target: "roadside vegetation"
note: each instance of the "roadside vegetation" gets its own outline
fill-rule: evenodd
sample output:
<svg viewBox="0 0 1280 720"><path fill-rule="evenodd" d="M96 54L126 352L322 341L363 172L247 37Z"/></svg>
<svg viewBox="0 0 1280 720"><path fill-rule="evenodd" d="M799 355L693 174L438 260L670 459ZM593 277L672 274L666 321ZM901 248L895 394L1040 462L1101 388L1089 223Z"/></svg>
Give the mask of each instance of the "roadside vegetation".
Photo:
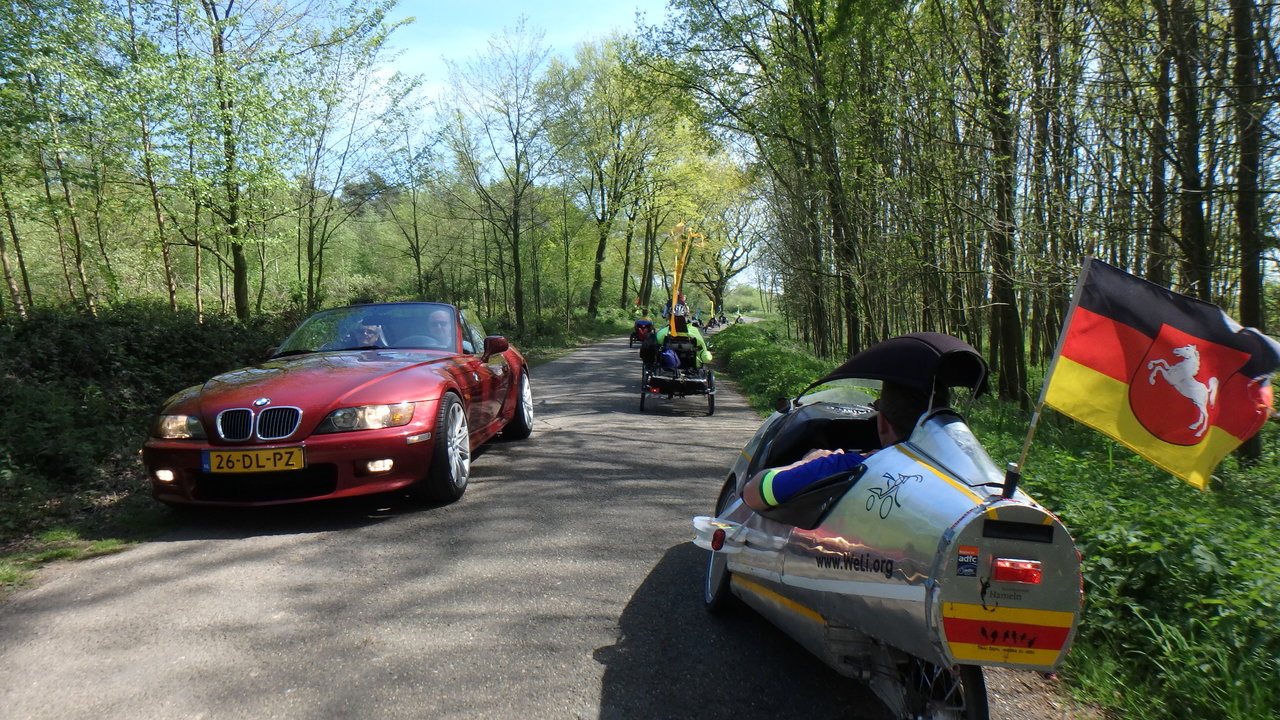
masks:
<svg viewBox="0 0 1280 720"><path fill-rule="evenodd" d="M165 304L140 302L102 309L96 319L76 310L34 309L29 319L0 322L0 455L0 596L28 581L35 570L50 561L79 559L118 551L174 526L174 516L150 498L139 454L153 413L169 395L221 372L261 361L301 318L299 312L257 316L247 323L225 315L208 315L201 319L192 311L171 312ZM519 333L499 319L492 322L488 332L506 334L535 364L595 337L622 334L630 324L617 312L592 321L584 316L571 318L570 324L548 325L535 333Z"/></svg>
<svg viewBox="0 0 1280 720"><path fill-rule="evenodd" d="M1081 625L1063 675L1080 698L1106 707L1112 716L1130 719L1247 720L1274 716L1280 697L1280 596L1280 490L1276 482L1280 428L1274 421L1264 429L1261 462L1247 467L1230 457L1219 469L1214 489L1203 493L1170 476L1104 436L1048 411L1036 434L1021 487L1064 520L1083 554L1086 597ZM759 410L769 409L775 397L792 396L838 364L818 360L773 322L731 326L713 337L717 360ZM973 428L997 463L1017 458L1029 420L1013 403L982 398L967 413Z"/></svg>

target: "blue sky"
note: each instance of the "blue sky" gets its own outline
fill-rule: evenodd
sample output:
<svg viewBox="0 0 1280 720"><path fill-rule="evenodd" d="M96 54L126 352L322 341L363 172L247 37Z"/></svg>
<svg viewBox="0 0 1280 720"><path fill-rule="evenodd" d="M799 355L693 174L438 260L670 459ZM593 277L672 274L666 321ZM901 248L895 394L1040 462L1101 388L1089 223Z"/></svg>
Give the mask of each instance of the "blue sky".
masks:
<svg viewBox="0 0 1280 720"><path fill-rule="evenodd" d="M455 0L402 0L390 16L393 21L415 16L413 23L396 31L391 40L393 48L404 51L393 67L407 73L425 75L429 93L433 95L447 77L445 59L457 62L469 60L487 50L489 38L514 25L522 14L530 27L540 29L553 53L568 57L579 43L600 38L615 30L626 33L634 30L636 11L644 12L646 24L660 24L665 13L666 0L557 0L553 1L485 0L481 2L459 2Z"/></svg>

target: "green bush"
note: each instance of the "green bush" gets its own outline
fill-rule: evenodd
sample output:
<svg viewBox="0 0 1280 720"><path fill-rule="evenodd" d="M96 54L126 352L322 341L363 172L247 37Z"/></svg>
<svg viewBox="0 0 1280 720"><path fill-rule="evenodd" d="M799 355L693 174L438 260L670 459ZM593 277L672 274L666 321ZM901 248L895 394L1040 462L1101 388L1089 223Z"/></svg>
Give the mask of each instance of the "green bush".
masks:
<svg viewBox="0 0 1280 720"><path fill-rule="evenodd" d="M152 414L171 394L226 370L260 361L295 323L288 317L258 318L245 324L223 315L206 316L201 322L192 311L171 312L165 305L139 302L103 309L96 318L73 310L40 308L26 320L12 319L0 328L0 412L0 531L8 535L25 532L39 523L52 498L79 493L124 493L142 485L138 454Z"/></svg>
<svg viewBox="0 0 1280 720"><path fill-rule="evenodd" d="M1217 471L1220 481L1212 492L1200 492L1098 434L1050 412L1035 439L1023 487L1066 521L1083 553L1086 599L1079 637L1067 664L1086 694L1129 718L1218 718L1236 720L1273 716L1280 694L1280 568L1280 496L1276 468L1280 429L1274 422L1264 429L1263 445L1270 450L1260 463L1248 468L1229 457ZM992 403L973 415L974 426L989 430L1002 422ZM996 431L994 444L1015 447L1026 426Z"/></svg>
<svg viewBox="0 0 1280 720"><path fill-rule="evenodd" d="M597 318L592 318L583 310L575 311L566 322L563 316L533 316L526 318L526 324L523 328L515 325L513 319L504 316L484 319L486 331L492 334L503 334L523 351L533 351L568 348L597 338L612 336L629 332L633 322L629 316L617 309L602 309Z"/></svg>
<svg viewBox="0 0 1280 720"><path fill-rule="evenodd" d="M792 397L835 367L836 363L820 360L781 333L777 325L772 322L733 324L713 336L712 349L718 362L735 380L757 410L766 411L773 407L773 401L779 397Z"/></svg>

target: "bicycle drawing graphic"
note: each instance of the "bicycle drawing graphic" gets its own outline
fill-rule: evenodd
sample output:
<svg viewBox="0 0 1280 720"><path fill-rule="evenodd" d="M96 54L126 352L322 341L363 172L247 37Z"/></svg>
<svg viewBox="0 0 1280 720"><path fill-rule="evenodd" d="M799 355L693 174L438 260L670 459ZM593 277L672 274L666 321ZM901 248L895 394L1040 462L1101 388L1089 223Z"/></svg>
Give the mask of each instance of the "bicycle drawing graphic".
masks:
<svg viewBox="0 0 1280 720"><path fill-rule="evenodd" d="M866 511L871 511L879 505L878 513L881 519L887 519L895 507L902 507L897 495L901 488L908 480L923 481L923 477L919 475L899 475L895 476L886 472L882 476L887 484L882 488L878 487L870 488L866 507Z"/></svg>

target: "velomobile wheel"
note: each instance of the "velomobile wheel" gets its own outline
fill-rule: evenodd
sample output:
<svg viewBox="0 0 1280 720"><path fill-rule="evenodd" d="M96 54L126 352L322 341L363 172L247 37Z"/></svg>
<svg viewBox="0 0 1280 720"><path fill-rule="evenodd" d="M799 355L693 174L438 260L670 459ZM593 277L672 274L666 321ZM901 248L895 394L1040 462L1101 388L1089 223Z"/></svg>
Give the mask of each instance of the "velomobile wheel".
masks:
<svg viewBox="0 0 1280 720"><path fill-rule="evenodd" d="M904 682L907 696L908 717L924 720L990 720L983 672L981 666L959 665L954 671L917 659L909 664Z"/></svg>
<svg viewBox="0 0 1280 720"><path fill-rule="evenodd" d="M433 455L429 472L420 482L413 493L422 500L448 503L458 500L465 491L469 477L471 453L468 423L463 405L453 393L445 393L441 398L433 440Z"/></svg>
<svg viewBox="0 0 1280 720"><path fill-rule="evenodd" d="M647 367L642 367L640 403L640 409L643 413L645 409L646 397L648 395L649 389L650 374Z"/></svg>
<svg viewBox="0 0 1280 720"><path fill-rule="evenodd" d="M708 397L708 415L713 415L715 410L715 379L713 370L706 370L706 385Z"/></svg>
<svg viewBox="0 0 1280 720"><path fill-rule="evenodd" d="M730 588L731 574L727 568L727 557L722 553L710 552L704 588L704 605L708 612L717 614L727 611L734 603L735 599ZM716 514L718 517L732 501L735 487L734 481L729 479L722 490L716 504Z"/></svg>
<svg viewBox="0 0 1280 720"><path fill-rule="evenodd" d="M509 439L526 439L532 434L534 411L530 384L527 372L522 372L521 377L518 398L518 404L513 417L503 431L503 436Z"/></svg>

